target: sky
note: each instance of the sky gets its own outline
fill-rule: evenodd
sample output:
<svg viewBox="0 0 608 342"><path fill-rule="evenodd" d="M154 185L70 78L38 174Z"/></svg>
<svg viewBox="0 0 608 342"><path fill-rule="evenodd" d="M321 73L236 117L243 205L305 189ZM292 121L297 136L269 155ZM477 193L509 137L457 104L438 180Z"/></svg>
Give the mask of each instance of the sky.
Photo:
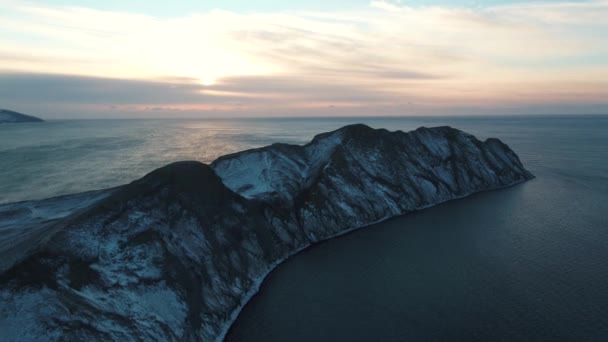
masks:
<svg viewBox="0 0 608 342"><path fill-rule="evenodd" d="M564 1L376 0L370 1L348 0L239 1L235 0L180 1L0 0L0 107L48 118L96 118L292 116L577 114L608 114L608 0Z"/></svg>

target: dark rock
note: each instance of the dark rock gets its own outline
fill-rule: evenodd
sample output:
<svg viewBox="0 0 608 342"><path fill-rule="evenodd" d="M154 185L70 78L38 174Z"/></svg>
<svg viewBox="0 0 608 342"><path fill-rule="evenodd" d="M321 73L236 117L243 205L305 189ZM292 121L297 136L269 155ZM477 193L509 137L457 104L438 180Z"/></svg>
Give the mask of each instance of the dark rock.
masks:
<svg viewBox="0 0 608 342"><path fill-rule="evenodd" d="M7 123L11 123L34 122L45 122L42 119L32 116L12 111L4 109L0 109L0 124Z"/></svg>

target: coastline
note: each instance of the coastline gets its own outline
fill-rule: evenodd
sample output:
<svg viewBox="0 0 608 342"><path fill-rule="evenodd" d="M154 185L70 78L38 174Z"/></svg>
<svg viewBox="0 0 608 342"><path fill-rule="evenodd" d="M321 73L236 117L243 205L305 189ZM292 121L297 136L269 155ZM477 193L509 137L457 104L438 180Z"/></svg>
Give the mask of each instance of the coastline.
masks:
<svg viewBox="0 0 608 342"><path fill-rule="evenodd" d="M461 200L474 195L482 193L501 190L513 187L535 179L535 177L529 180L522 180L514 182L508 185L470 193L433 204L417 208L409 212L399 215L387 216L378 220L362 226L350 228L328 237L300 248L289 254L285 257L271 264L267 270L260 276L254 280L254 284L251 289L243 297L243 302L234 310L230 314L230 320L223 325L218 336L213 342L223 342L230 329L236 321L244 308L259 291L264 282L270 274L280 265L289 259L306 250L315 246L320 243L337 238L355 231L368 228L392 219L402 217L410 214L414 212L425 210L448 202Z"/></svg>

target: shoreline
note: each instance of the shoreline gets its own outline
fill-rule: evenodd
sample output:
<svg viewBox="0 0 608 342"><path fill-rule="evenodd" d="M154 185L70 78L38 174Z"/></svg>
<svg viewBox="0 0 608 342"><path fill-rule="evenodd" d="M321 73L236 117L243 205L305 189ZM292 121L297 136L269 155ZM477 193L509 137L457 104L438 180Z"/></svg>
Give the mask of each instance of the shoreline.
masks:
<svg viewBox="0 0 608 342"><path fill-rule="evenodd" d="M409 212L403 214L384 217L376 221L362 226L350 228L341 232L302 247L289 254L285 257L271 264L267 270L260 276L255 279L251 290L246 292L242 299L242 303L234 310L230 314L230 320L223 325L218 336L213 342L223 342L230 329L236 321L244 308L259 291L264 282L273 271L280 265L292 257L323 242L334 239L353 232L371 227L395 218L403 217L412 213L431 208L448 202L461 200L474 195L488 192L501 190L510 188L535 179L536 177L529 180L520 180L508 185L470 193L433 204L416 208Z"/></svg>

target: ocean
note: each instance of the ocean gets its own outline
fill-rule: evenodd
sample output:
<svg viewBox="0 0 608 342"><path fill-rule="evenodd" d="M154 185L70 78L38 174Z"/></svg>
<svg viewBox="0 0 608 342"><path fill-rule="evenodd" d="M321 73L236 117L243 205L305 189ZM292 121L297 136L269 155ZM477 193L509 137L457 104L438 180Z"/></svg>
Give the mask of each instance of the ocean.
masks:
<svg viewBox="0 0 608 342"><path fill-rule="evenodd" d="M376 128L408 131L419 127L449 125L483 138L496 137L508 144L537 179L505 190L482 193L378 224L307 249L278 267L263 284L261 290L245 308L227 336L228 341L600 341L608 341L608 116L498 117L323 118L166 120L90 120L0 125L0 203L36 199L120 185L136 179L172 161L191 160L209 162L224 154L278 142L303 144L315 135L353 123L364 123Z"/></svg>

